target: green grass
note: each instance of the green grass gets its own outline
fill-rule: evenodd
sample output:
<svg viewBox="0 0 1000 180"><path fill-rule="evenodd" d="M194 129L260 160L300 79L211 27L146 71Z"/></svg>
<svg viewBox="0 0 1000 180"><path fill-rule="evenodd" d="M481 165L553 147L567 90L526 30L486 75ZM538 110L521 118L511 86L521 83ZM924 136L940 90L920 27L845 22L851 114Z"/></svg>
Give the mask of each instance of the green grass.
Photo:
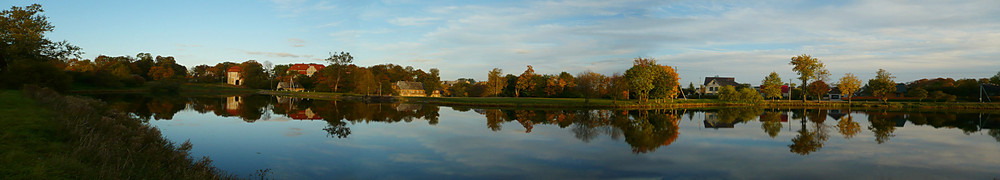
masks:
<svg viewBox="0 0 1000 180"><path fill-rule="evenodd" d="M211 159L193 159L188 152L192 146L189 142L177 144L163 138L159 131L138 119L111 109L103 102L94 99L72 96L63 96L52 90L35 86L27 86L21 91L0 91L0 179L216 179L232 177L211 166Z"/></svg>
<svg viewBox="0 0 1000 180"><path fill-rule="evenodd" d="M34 101L23 96L20 91L5 90L0 92L0 177L7 179L75 179L88 176L88 167L77 159L70 157L69 152L73 150L68 143L69 137L63 125L53 119L53 112L40 106Z"/></svg>

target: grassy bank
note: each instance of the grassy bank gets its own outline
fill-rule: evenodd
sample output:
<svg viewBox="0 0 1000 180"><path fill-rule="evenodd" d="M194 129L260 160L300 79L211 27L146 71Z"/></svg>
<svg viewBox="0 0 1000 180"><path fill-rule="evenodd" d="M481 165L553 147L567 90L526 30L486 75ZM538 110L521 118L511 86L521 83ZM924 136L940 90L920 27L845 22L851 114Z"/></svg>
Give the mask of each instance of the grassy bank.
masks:
<svg viewBox="0 0 1000 180"><path fill-rule="evenodd" d="M439 105L462 106L489 107L514 107L537 108L615 108L638 109L661 108L705 108L735 106L740 106L743 104L725 102L712 99L700 99L678 100L659 102L650 101L641 103L635 100L590 99L588 103L585 98L522 98L500 97L404 97L403 100L408 102L438 104Z"/></svg>
<svg viewBox="0 0 1000 180"><path fill-rule="evenodd" d="M211 179L230 178L222 172L211 166L211 160L204 158L196 161L189 156L188 152L191 148L191 144L186 142L178 146L162 137L157 129L127 115L110 109L103 102L93 99L70 96L63 96L53 91L36 87L18 91L0 91L0 133L0 177L7 179Z"/></svg>
<svg viewBox="0 0 1000 180"><path fill-rule="evenodd" d="M402 100L409 102L456 106L497 107L555 108L617 108L638 109L661 108L704 108L746 106L761 106L767 108L802 108L813 107L830 108L853 107L871 109L986 109L1000 109L1000 103L978 103L964 102L960 103L932 102L891 102L887 103L877 102L853 102L849 103L845 101L791 101L783 100L767 101L761 104L755 104L728 102L712 99L686 99L663 102L655 102L651 101L642 103L635 100L623 100L615 101L608 99L591 99L589 103L582 98L521 98L499 97L406 97Z"/></svg>

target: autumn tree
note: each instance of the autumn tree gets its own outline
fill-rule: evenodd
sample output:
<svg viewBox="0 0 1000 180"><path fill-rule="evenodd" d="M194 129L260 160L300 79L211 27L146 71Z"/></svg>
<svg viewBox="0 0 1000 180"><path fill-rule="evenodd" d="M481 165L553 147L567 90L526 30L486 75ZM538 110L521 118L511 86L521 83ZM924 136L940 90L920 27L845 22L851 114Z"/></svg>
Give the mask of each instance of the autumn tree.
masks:
<svg viewBox="0 0 1000 180"><path fill-rule="evenodd" d="M884 102L887 102L888 96L892 93L896 91L896 84L894 81L895 77L883 69L879 69L875 78L869 80L867 84L871 91L873 95L879 98Z"/></svg>
<svg viewBox="0 0 1000 180"><path fill-rule="evenodd" d="M778 99L782 98L782 81L778 74L776 72L772 72L767 76L766 76L762 82L762 90L767 97L770 98L774 99Z"/></svg>
<svg viewBox="0 0 1000 180"><path fill-rule="evenodd" d="M807 86L807 92L812 95L816 96L817 100L822 100L822 96L826 94L830 91L829 85L825 83L825 82L821 80L816 80L818 81L814 81Z"/></svg>
<svg viewBox="0 0 1000 180"><path fill-rule="evenodd" d="M429 73L419 73L417 81L423 84L424 91L427 96L432 96L433 92L441 89L440 72L437 68L431 68Z"/></svg>
<svg viewBox="0 0 1000 180"><path fill-rule="evenodd" d="M614 73L608 80L609 84L608 86L609 90L608 94L609 94L615 103L619 99L629 99L629 90L631 89L630 84L626 78L619 73Z"/></svg>
<svg viewBox="0 0 1000 180"><path fill-rule="evenodd" d="M663 65L658 65L654 63L652 67L657 67L661 69L654 71L654 88L650 92L650 96L659 99L674 99L680 91L679 76L676 72L674 68L669 66Z"/></svg>
<svg viewBox="0 0 1000 180"><path fill-rule="evenodd" d="M522 91L529 91L533 89L536 85L533 79L533 78L538 75L535 74L532 66L528 65L526 70L519 76L517 80L516 85L514 96L519 98L521 90Z"/></svg>
<svg viewBox="0 0 1000 180"><path fill-rule="evenodd" d="M803 54L791 58L790 65L793 65L793 70L799 75L798 79L802 81L802 87L801 89L805 90L808 84L809 80L821 80L826 77L829 73L824 67L824 65L819 59L811 57L810 55ZM807 101L806 100L806 95L807 94L803 93L803 102Z"/></svg>
<svg viewBox="0 0 1000 180"><path fill-rule="evenodd" d="M577 79L576 86L583 95L585 99L585 102L589 103L589 99L597 96L606 89L605 85L608 78L601 74L593 72L589 70L577 75Z"/></svg>
<svg viewBox="0 0 1000 180"><path fill-rule="evenodd" d="M848 98L849 104L853 98L854 92L856 92L860 89L861 85L861 80L857 78L857 77L850 73L846 73L839 81L837 86L840 90L842 94L842 96L844 96L848 97Z"/></svg>
<svg viewBox="0 0 1000 180"><path fill-rule="evenodd" d="M496 96L500 94L505 86L507 86L507 79L502 76L502 70L498 68L495 68L488 73L488 77L487 86L483 96Z"/></svg>

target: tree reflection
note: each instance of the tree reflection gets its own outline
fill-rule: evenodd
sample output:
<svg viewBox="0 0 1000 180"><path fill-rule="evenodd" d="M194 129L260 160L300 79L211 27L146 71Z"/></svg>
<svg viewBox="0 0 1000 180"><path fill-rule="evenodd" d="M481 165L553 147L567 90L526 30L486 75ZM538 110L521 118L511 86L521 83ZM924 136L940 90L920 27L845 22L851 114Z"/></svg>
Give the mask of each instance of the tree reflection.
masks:
<svg viewBox="0 0 1000 180"><path fill-rule="evenodd" d="M776 137L780 132L783 125L781 122L781 116L785 113L774 111L769 111L760 116L761 127L772 139Z"/></svg>
<svg viewBox="0 0 1000 180"><path fill-rule="evenodd" d="M843 135L845 139L850 139L854 136L860 132L860 127L859 123L853 121L853 119L852 115L848 114L848 115L840 120L837 125L838 131Z"/></svg>
<svg viewBox="0 0 1000 180"><path fill-rule="evenodd" d="M886 143L890 138L894 136L893 133L895 131L895 127L897 123L892 119L899 114L892 114L885 112L880 113L874 113L868 115L868 119L870 123L868 129L873 132L875 137L878 144Z"/></svg>
<svg viewBox="0 0 1000 180"><path fill-rule="evenodd" d="M790 151L791 152L802 155L807 155L813 152L815 152L822 148L824 142L829 138L825 131L825 127L822 123L826 117L826 111L822 110L802 110L803 118L801 121L801 126L797 136L792 139L793 144L789 145ZM807 122L805 118L814 123L814 130L810 131L806 126Z"/></svg>

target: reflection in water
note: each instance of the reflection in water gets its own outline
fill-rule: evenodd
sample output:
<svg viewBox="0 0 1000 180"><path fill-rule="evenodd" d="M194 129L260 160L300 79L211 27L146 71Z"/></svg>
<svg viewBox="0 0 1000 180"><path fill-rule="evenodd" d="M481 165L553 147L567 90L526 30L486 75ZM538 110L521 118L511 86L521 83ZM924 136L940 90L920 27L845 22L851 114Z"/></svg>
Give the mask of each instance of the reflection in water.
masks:
<svg viewBox="0 0 1000 180"><path fill-rule="evenodd" d="M178 112L187 108L204 114L209 113L224 117L237 117L248 123L278 120L324 120L327 125L323 129L331 138L345 138L352 134L350 124L375 122L388 123L404 122L408 123L418 120L426 120L429 125L438 125L439 106L432 105L397 103L369 103L346 101L329 101L256 95L215 97L150 96L146 95L106 95L99 97L110 103L112 107L128 112L144 120L170 120ZM485 117L485 127L493 131L501 131L506 123L521 125L529 135L536 126L555 126L572 132L576 138L583 142L590 142L599 137L606 136L614 140L624 139L631 147L633 153L648 153L673 143L678 139L680 119L686 114L688 119L695 119L696 111L692 110L541 110L519 109L474 109L463 107L453 107L457 112L473 111ZM751 108L727 108L723 109L699 111L704 119L701 123L705 129L735 128L744 123L759 123L764 134L773 139L777 138L790 120L799 120L798 130L792 130L792 125L787 129L795 134L788 146L790 152L804 156L821 150L829 138L830 129L835 128L846 140L857 136L862 130L859 122L854 121L854 113L837 109L827 110L808 109L786 110ZM984 113L954 113L950 112L922 113L879 111L875 112L859 112L867 117L869 123L867 129L873 133L875 141L879 144L888 143L898 129L905 126L907 122L916 126L931 126L935 128L957 128L968 134L985 130L987 134L1000 143L1000 116ZM836 120L834 125L827 125L828 117Z"/></svg>
<svg viewBox="0 0 1000 180"><path fill-rule="evenodd" d="M522 110L477 109L476 112L485 116L487 120L487 127L494 131L500 131L504 122L515 121L525 129L525 133L530 133L535 125L553 125L563 128L570 127L576 138L586 143L603 134L615 139L624 137L626 142L631 145L633 153L643 153L652 152L662 146L667 146L677 139L679 132L678 124L680 115L675 111L651 110Z"/></svg>

